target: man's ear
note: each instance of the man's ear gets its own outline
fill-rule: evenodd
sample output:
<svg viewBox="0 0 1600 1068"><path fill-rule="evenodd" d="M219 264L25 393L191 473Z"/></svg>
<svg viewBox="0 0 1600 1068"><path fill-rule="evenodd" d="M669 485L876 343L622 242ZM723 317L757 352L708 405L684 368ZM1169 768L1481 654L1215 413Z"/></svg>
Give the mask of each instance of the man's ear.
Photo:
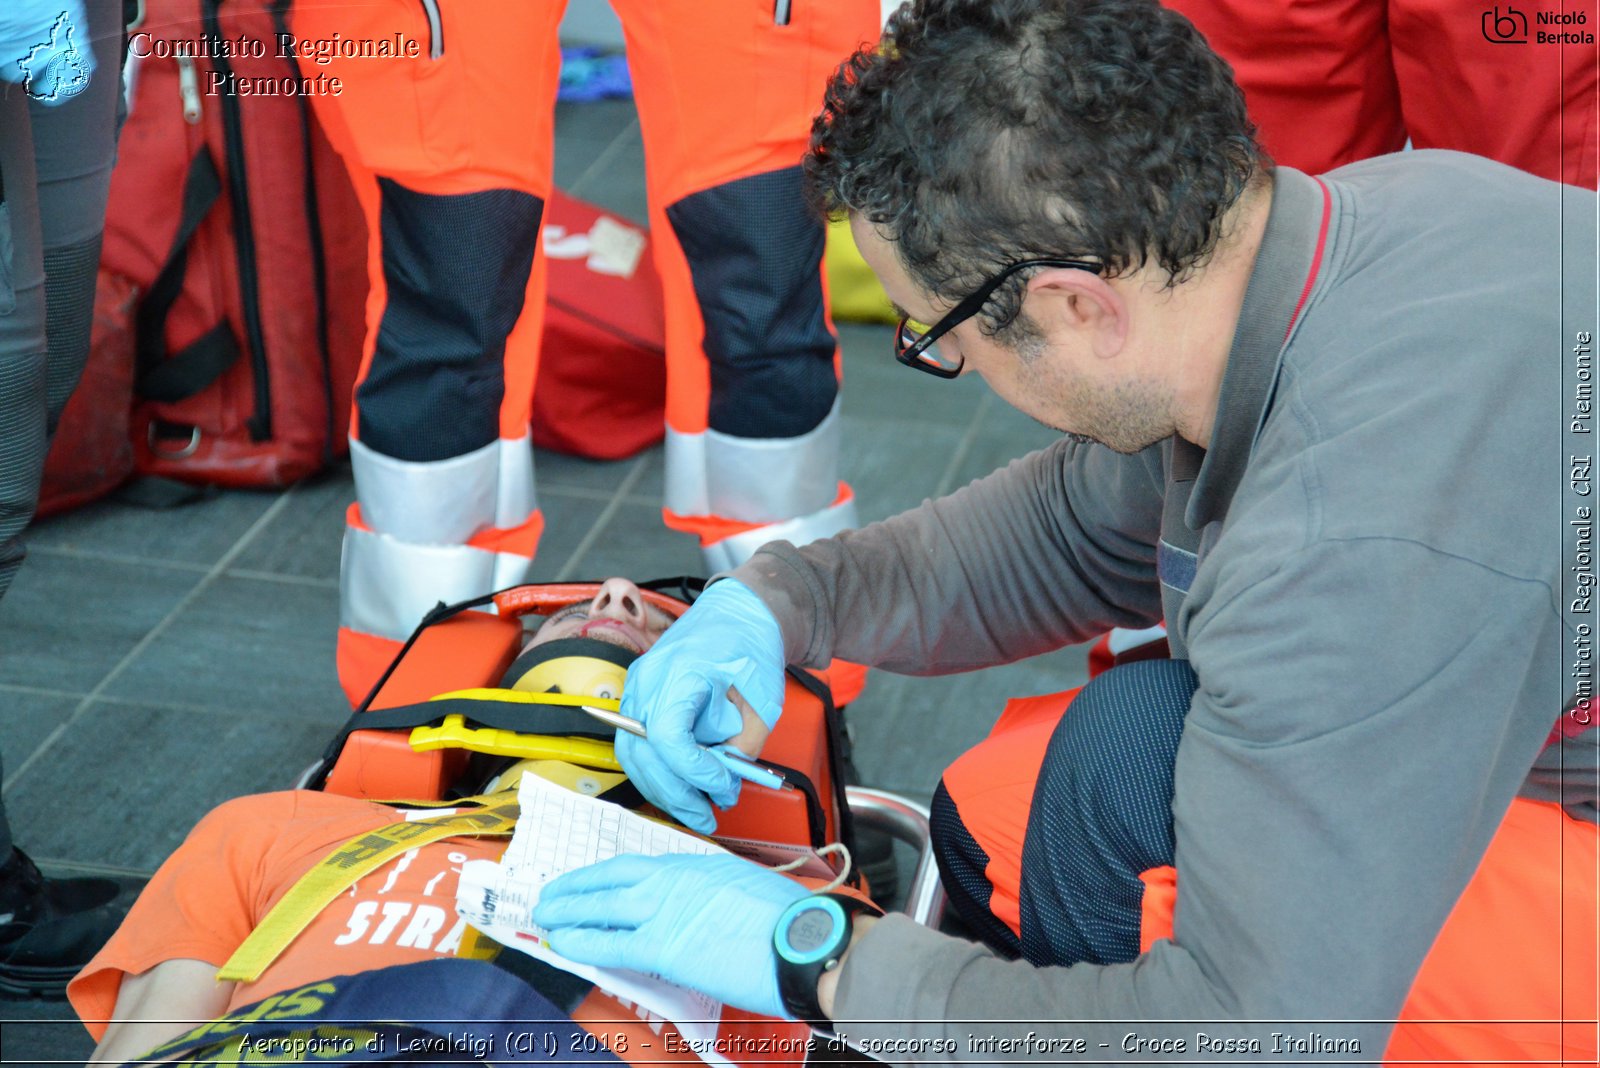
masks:
<svg viewBox="0 0 1600 1068"><path fill-rule="evenodd" d="M1121 293L1104 278L1089 271L1069 268L1046 268L1029 279L1027 289L1040 307L1034 318L1048 333L1057 329L1066 330L1087 336L1096 357L1113 358L1123 349L1129 328L1129 309Z"/></svg>

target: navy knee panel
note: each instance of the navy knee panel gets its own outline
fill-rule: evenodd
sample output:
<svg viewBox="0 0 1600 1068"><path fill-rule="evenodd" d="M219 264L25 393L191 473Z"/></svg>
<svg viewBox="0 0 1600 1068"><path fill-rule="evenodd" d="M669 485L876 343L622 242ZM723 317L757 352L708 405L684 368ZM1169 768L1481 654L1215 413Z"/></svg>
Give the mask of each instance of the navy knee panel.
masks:
<svg viewBox="0 0 1600 1068"><path fill-rule="evenodd" d="M1023 955L1035 965L1132 961L1139 953L1142 871L1173 863L1171 802L1176 751L1197 679L1187 661L1156 660L1123 665L1100 675L1079 693L1052 736L1033 798L1023 852L1020 908Z"/></svg>

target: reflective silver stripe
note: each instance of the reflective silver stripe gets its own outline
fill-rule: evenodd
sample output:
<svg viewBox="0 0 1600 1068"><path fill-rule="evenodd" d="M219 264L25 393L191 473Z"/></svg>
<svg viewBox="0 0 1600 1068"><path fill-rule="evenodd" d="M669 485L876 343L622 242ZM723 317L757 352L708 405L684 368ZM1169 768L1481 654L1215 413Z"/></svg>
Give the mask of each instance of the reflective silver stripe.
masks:
<svg viewBox="0 0 1600 1068"><path fill-rule="evenodd" d="M701 548L708 573L713 574L729 570L741 564L763 545L774 540L785 540L800 545L853 528L858 524L854 497L805 516L756 528L724 539Z"/></svg>
<svg viewBox="0 0 1600 1068"><path fill-rule="evenodd" d="M363 520L373 530L413 543L449 545L463 543L480 531L491 527L514 528L525 522L537 508L531 437L501 439L470 453L440 461L416 462L398 460L379 453L354 439L350 440L351 459Z"/></svg>
<svg viewBox="0 0 1600 1068"><path fill-rule="evenodd" d="M428 22L430 43L429 48L429 58L436 61L442 58L444 51L444 45L441 13L436 0L421 0L423 9Z"/></svg>
<svg viewBox="0 0 1600 1068"><path fill-rule="evenodd" d="M708 430L701 434L686 434L667 428L665 508L685 516L711 515L743 522L772 523L810 514L827 507L837 496L841 426L839 403L837 399L831 411L810 433L792 438L756 439L735 437Z"/></svg>
<svg viewBox="0 0 1600 1068"><path fill-rule="evenodd" d="M679 515L688 516L708 515L710 511L705 472L705 435L677 432L669 425L666 430L664 458L665 470L663 504L666 509Z"/></svg>
<svg viewBox="0 0 1600 1068"><path fill-rule="evenodd" d="M463 600L523 581L532 562L531 558L509 553L496 553L464 545L447 546L414 544L371 531L347 526L341 561L341 626L358 632L403 641L427 611L437 603Z"/></svg>

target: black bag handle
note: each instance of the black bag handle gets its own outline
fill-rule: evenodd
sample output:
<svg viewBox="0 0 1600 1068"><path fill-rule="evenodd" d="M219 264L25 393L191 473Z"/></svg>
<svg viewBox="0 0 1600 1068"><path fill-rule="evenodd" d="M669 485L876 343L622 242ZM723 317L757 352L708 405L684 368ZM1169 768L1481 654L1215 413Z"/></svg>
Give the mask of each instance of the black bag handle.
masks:
<svg viewBox="0 0 1600 1068"><path fill-rule="evenodd" d="M184 181L180 220L169 255L145 294L136 316L136 392L143 398L163 402L177 402L203 391L234 363L241 352L226 318L188 346L168 357L165 339L166 321L182 290L187 270L189 246L199 226L220 198L223 187L220 173L208 149L203 147L192 160Z"/></svg>

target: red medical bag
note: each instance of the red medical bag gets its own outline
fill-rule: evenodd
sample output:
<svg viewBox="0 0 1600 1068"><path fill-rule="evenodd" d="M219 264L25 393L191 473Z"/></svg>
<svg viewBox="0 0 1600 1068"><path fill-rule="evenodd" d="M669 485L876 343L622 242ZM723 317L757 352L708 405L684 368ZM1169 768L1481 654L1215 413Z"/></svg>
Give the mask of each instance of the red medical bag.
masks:
<svg viewBox="0 0 1600 1068"><path fill-rule="evenodd" d="M131 280L138 288L132 442L140 472L228 486L285 486L315 471L346 448L348 400L361 355L365 293L366 228L344 169L314 120L295 61L279 46L283 5L260 0L146 0L144 21L130 32L131 104L113 176L101 270Z"/></svg>

